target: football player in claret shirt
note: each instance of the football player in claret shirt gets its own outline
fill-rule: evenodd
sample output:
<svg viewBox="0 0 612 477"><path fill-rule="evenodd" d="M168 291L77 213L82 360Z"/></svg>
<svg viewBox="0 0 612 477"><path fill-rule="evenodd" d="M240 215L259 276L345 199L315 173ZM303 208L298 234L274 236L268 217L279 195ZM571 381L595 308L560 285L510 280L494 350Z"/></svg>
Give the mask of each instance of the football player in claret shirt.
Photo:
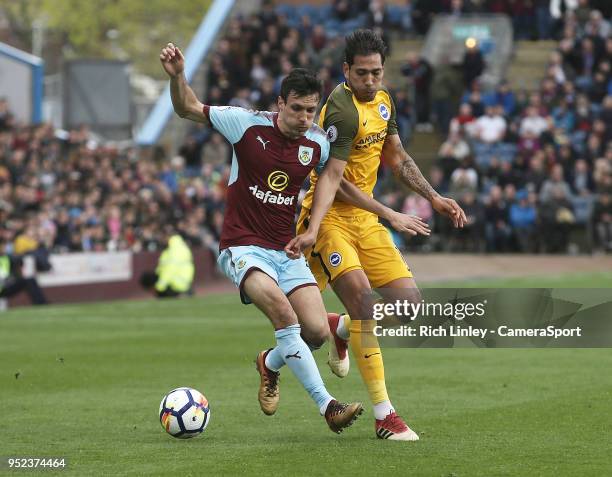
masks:
<svg viewBox="0 0 612 477"><path fill-rule="evenodd" d="M395 411L387 394L381 349L373 333L372 288L376 289L385 301L406 300L420 303L421 298L411 272L386 229L378 220L379 216L387 219L397 231L429 235L428 226L417 217L400 214L377 202L372 196L382 155L399 180L430 201L436 211L450 217L456 227L462 227L466 219L464 213L454 200L442 197L432 188L401 144L395 119L395 108L389 91L382 85L386 47L379 35L370 30L358 30L347 36L343 69L346 81L336 87L330 95L321 112L319 124L326 131L330 144L330 158L348 161L342 182L332 205L320 226L315 245L304 252L321 291L330 283L349 315L330 314L329 322L332 335L329 362L333 372L342 378L347 375L349 367L347 348L349 343L373 404L376 436L382 439L413 441L419 438ZM311 187L303 202L297 230L299 234L309 229L318 179L311 174Z"/></svg>
<svg viewBox="0 0 612 477"><path fill-rule="evenodd" d="M268 415L275 414L279 400L278 376L281 367L286 363L314 401L332 431L337 432L350 425L362 411L361 403L344 404L334 399L325 388L310 349L319 347L327 340L329 330L326 311L315 281L301 252L314 243L319 225L332 202L343 174L346 161L339 159L328 159L329 143L323 130L313 122L321 94L321 84L315 76L303 69L295 69L283 80L278 101L279 113L249 111L234 107L215 107L202 104L188 85L184 76L184 58L181 51L171 43L162 49L160 56L163 68L170 77L170 89L173 106L179 116L207 124L223 135L232 144L233 154L224 221L220 243L219 267L239 288L243 303L253 303L268 317L275 329L276 347L259 353L255 362L260 375L259 401L262 411ZM319 178L310 215L311 228L302 235L294 238L294 219L299 191L306 177L313 169Z"/></svg>

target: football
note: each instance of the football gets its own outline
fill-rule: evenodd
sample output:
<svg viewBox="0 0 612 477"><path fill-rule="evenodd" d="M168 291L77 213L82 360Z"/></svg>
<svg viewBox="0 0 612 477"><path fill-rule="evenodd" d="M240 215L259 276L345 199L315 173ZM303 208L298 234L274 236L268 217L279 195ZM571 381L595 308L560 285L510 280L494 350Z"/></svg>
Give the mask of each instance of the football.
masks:
<svg viewBox="0 0 612 477"><path fill-rule="evenodd" d="M181 387L171 391L165 396L160 403L159 414L160 423L167 433L174 437L183 439L195 437L203 432L206 428L210 420L210 410L208 401L204 395L198 391L194 389L186 387Z"/></svg>

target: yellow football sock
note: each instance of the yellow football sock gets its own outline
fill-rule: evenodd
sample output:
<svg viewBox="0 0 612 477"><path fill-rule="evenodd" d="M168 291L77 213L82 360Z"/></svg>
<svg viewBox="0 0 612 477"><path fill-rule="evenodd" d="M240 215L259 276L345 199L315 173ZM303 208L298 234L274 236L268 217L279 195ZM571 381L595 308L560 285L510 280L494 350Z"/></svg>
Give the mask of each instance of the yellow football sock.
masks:
<svg viewBox="0 0 612 477"><path fill-rule="evenodd" d="M381 351L377 338L373 333L373 329L376 324L375 320L350 320L350 344L362 378L367 388L372 404L376 404L389 400L386 387L384 371L384 366ZM345 325L348 317L346 316L345 321Z"/></svg>

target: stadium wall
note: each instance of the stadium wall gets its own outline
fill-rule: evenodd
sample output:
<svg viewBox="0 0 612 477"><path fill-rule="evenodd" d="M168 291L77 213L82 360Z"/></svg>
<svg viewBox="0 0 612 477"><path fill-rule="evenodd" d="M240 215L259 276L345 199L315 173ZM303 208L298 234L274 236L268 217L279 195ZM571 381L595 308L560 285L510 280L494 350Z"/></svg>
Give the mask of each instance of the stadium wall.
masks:
<svg viewBox="0 0 612 477"><path fill-rule="evenodd" d="M141 288L139 283L140 275L145 271L154 270L161 252L142 252L138 253L124 252L107 253L101 252L52 256L51 260L55 268L52 274L38 274L38 279L48 300L53 304L103 301L148 297L152 295ZM219 277L216 272L214 254L208 249L192 249L195 267L195 274L194 285L205 289L207 285L217 281ZM9 300L9 307L31 305L26 294L22 293ZM112 259L122 261L121 254L128 255L126 262L113 269L100 266L100 262ZM69 268L62 278L62 270L57 268L66 258L70 262L64 261ZM80 269L82 279L80 283L75 279ZM113 280L113 275L118 276L123 275L125 279ZM97 274L98 278L92 278L93 274Z"/></svg>

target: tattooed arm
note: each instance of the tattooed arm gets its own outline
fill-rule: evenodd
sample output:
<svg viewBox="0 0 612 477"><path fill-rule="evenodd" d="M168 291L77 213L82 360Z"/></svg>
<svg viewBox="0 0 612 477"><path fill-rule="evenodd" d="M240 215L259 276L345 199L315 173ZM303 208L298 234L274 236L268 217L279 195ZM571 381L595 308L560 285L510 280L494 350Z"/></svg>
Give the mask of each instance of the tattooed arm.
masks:
<svg viewBox="0 0 612 477"><path fill-rule="evenodd" d="M386 161L391 167L394 174L400 181L431 202L433 208L438 212L449 217L452 220L455 227L463 227L466 221L466 217L464 212L458 204L452 199L443 197L438 194L424 177L414 160L405 151L397 134L388 136L383 147L383 155Z"/></svg>

